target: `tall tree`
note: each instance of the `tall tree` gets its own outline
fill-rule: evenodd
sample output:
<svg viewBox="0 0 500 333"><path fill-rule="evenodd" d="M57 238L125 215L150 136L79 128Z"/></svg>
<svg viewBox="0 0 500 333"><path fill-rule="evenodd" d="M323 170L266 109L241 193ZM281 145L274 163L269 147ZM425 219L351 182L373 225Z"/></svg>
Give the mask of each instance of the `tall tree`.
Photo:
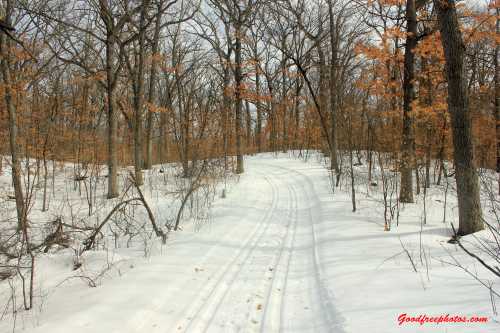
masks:
<svg viewBox="0 0 500 333"><path fill-rule="evenodd" d="M338 74L337 76L339 46L340 40L339 40L341 20L342 20L342 15L336 16L334 10L335 0L328 0L330 40L331 49L329 85L330 101L330 117L331 121L330 128L330 158L331 170L334 170L338 178L340 175L340 169L338 161L337 152L337 109L338 105L337 100L337 86Z"/></svg>
<svg viewBox="0 0 500 333"><path fill-rule="evenodd" d="M105 82L107 98L108 128L108 191L107 198L113 198L118 197L118 183L117 179L118 161L117 155L118 127L118 122L115 105L115 93L122 66L122 55L116 53L119 45L118 38L121 30L128 20L128 16L124 14L118 17L113 11L113 6L110 6L107 0L99 0L99 16L105 27L105 47L106 51L105 60L105 66L106 78Z"/></svg>
<svg viewBox="0 0 500 333"><path fill-rule="evenodd" d="M146 124L146 157L144 167L146 169L151 169L153 162L153 113L151 109L154 102L155 104L158 67L158 57L162 16L162 12L161 8L164 1L159 1L156 6L155 25L152 43L152 48L151 52L152 56L149 77L148 104L148 110ZM164 142L160 142L160 145L164 145Z"/></svg>
<svg viewBox="0 0 500 333"><path fill-rule="evenodd" d="M238 1L233 2L237 14L235 20L233 21L235 37L235 66L234 70L235 86L235 114L236 120L235 124L236 146L236 154L237 160L236 173L241 175L244 171L242 148L242 134L243 128L242 123L243 119L242 110L242 85L243 81L242 70L242 39L244 31L244 27L243 26L244 22L242 14L242 10L239 5Z"/></svg>
<svg viewBox="0 0 500 333"><path fill-rule="evenodd" d="M14 188L18 225L19 230L26 230L26 214L23 189L21 179L21 167L18 149L18 139L17 110L14 101L14 96L15 92L13 88L12 73L12 64L14 57L12 53L12 41L10 37L10 32L0 31L0 54L2 55L1 64L1 69L4 86L4 93L3 93L8 115L9 143L12 167L12 183ZM5 1L5 26L12 27L11 19L13 15L13 5L12 0Z"/></svg>
<svg viewBox="0 0 500 333"><path fill-rule="evenodd" d="M253 18L260 0L210 0L213 6L219 9L221 14L228 22L232 28L234 36L234 43L233 47L234 53L234 61L235 99L235 137L236 159L237 163L236 168L236 173L240 174L244 172L244 165L242 147L242 136L244 132L243 125L243 99L242 94L244 77L242 71L243 64L242 45L243 39L249 24Z"/></svg>
<svg viewBox="0 0 500 333"><path fill-rule="evenodd" d="M445 67L448 84L448 108L451 118L454 153L455 175L456 180L459 212L459 222L458 235L463 236L483 229L478 176L474 160L471 117L469 107L469 101L465 70L464 56L465 48L459 24L455 0L434 0L434 4L438 17L442 43L446 61Z"/></svg>
<svg viewBox="0 0 500 333"><path fill-rule="evenodd" d="M151 169L153 161L153 141L154 123L153 110L156 105L156 93L158 82L158 70L160 59L160 34L165 27L182 23L192 18L198 9L195 5L192 9L188 2L177 0L159 0L153 1L149 0L151 4L155 4L154 20L146 17L148 22L144 22L145 26L139 31L139 42L141 38L141 31L146 31L147 26L153 21L155 22L153 31L153 35L150 40L147 35L143 37L151 44L151 62L149 72L149 85L147 97L148 108L146 120L146 153L144 163L144 169ZM165 112L161 112L160 117L160 136L162 139L159 143L159 151L162 158L166 150L168 142L165 138L166 116ZM163 17L168 15L170 19L164 22ZM165 101L170 100L170 97L166 96ZM140 6L144 7L148 4L144 3Z"/></svg>
<svg viewBox="0 0 500 333"><path fill-rule="evenodd" d="M406 25L407 23L404 62L403 97L403 120L402 143L401 149L402 153L401 166L401 174L400 201L406 203L411 203L414 201L413 196L413 179L412 172L415 161L415 142L413 126L413 117L412 110L415 97L414 83L415 49L417 45L417 17L415 0L406 0Z"/></svg>
<svg viewBox="0 0 500 333"><path fill-rule="evenodd" d="M134 60L133 65L128 57L125 58L130 75L133 93L134 123L134 159L135 181L138 186L143 185L143 176L142 172L143 166L143 119L144 97L145 68L146 52L147 47L146 40L147 20L151 0L142 0L140 4L139 20L137 26L136 43L131 43L132 45L130 54Z"/></svg>

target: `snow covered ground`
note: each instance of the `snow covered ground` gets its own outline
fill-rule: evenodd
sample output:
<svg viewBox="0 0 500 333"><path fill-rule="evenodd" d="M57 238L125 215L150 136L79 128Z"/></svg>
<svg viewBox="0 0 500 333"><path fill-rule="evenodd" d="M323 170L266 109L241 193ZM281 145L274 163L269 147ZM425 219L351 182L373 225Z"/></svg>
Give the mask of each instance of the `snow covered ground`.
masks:
<svg viewBox="0 0 500 333"><path fill-rule="evenodd" d="M498 285L498 281L455 245L446 243L451 233L448 225L442 223L442 194L436 190L427 195L427 224L422 226L422 202L401 208L399 226L383 232L383 207L376 189L360 190L357 197L358 210L353 214L348 191L337 190L332 194L328 173L321 161L314 158L308 162L283 154L247 157L245 174L228 191L227 197L217 199L211 212L211 220L200 228L188 223L182 231L171 233L166 245L153 243L146 259L140 247L120 248L114 250L85 252L81 269L73 271L73 253L68 249L44 255L38 262L37 309L17 314L16 329L28 332L353 332L499 332L500 325L493 311L489 291L461 269L445 263L457 260L481 277ZM487 323L406 323L399 325L398 316L407 315L487 317ZM6 304L10 290L5 282L0 285L0 307ZM7 314L0 324L0 332L12 332L13 322ZM97 287L91 288L84 276L94 277L105 269ZM455 201L449 200L448 222L456 220Z"/></svg>

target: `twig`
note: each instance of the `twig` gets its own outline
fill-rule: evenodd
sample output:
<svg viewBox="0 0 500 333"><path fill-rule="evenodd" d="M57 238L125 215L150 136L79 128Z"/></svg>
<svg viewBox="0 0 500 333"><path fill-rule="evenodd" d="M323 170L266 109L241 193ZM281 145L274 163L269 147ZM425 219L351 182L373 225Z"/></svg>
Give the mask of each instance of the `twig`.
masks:
<svg viewBox="0 0 500 333"><path fill-rule="evenodd" d="M416 272L414 273L418 273L417 269L413 260L409 252L404 246L403 242L402 242L400 237L398 237L401 245L403 249L406 253L412 265L413 269Z"/></svg>
<svg viewBox="0 0 500 333"><path fill-rule="evenodd" d="M455 228L453 224L451 224L453 232L454 232L454 239L461 249L470 256L475 259L484 267L498 277L500 277L500 269L497 267L496 269L487 264L487 263L478 256L475 254L466 249L461 242L456 232Z"/></svg>

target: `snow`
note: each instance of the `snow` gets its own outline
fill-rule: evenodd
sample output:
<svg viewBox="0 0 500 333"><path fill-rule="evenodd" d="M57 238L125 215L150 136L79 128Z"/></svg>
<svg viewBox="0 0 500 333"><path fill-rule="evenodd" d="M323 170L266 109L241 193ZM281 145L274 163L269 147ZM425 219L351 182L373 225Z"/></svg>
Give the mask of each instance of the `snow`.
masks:
<svg viewBox="0 0 500 333"><path fill-rule="evenodd" d="M212 207L210 221L200 226L192 221L185 221L183 230L170 234L166 246L153 241L145 258L142 246L85 252L80 270L72 271L74 256L71 250L52 251L39 259L37 274L37 308L17 315L16 330L30 332L363 332L499 332L500 324L492 309L489 291L461 269L443 262L453 262L452 256L481 277L498 285L498 281L455 245L446 243L452 231L442 221L442 192L434 187L427 196L427 224L422 227L422 198L415 204L403 206L398 227L393 225L390 232L383 232L383 207L376 189L358 188L357 211L353 214L349 192L345 186L333 194L324 161L315 157L306 162L287 154L264 154L246 158L246 171L235 184L229 186L226 199L218 198ZM398 324L397 317L404 313L413 316L430 315L488 316L488 323ZM154 199L153 191L146 191L155 212L171 208L171 204ZM0 307L5 305L10 294L7 282L0 284ZM0 332L12 332L13 320L1 320ZM456 220L455 202L450 198L449 221ZM81 276L86 276L98 282L96 287L89 287L89 280ZM415 272L402 244L416 265ZM487 236L483 231L478 237Z"/></svg>

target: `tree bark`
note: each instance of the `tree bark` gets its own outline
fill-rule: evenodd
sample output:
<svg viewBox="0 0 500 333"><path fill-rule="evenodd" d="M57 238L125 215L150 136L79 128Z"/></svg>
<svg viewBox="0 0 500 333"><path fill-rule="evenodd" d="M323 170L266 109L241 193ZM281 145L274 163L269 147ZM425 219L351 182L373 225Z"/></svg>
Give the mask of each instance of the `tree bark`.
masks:
<svg viewBox="0 0 500 333"><path fill-rule="evenodd" d="M327 108L328 100L326 82L327 84L326 68L326 64L325 55L321 45L317 46L318 57L319 63L318 62L319 72L319 106L320 112L324 112ZM327 147L329 151L324 150L323 153L332 155L332 144L329 138L330 131L328 131L327 119L324 119L325 123L323 126L327 129L323 134L323 137L327 143Z"/></svg>
<svg viewBox="0 0 500 333"><path fill-rule="evenodd" d="M499 66L500 60L499 58L500 54L500 44L496 43L494 58L495 74L494 80L495 90L495 102L494 102L496 122L496 170L498 174L498 184L499 188L498 190L500 195L500 70ZM497 0L496 6L497 4L496 13L497 17L496 24L496 37L498 38L500 35L500 4Z"/></svg>
<svg viewBox="0 0 500 333"><path fill-rule="evenodd" d="M160 163L164 163L167 162L168 158L168 152L169 148L168 146L167 125L167 113L163 111L160 115L160 129L159 127L160 135L160 139L158 148L159 160Z"/></svg>
<svg viewBox="0 0 500 333"><path fill-rule="evenodd" d="M240 174L244 172L244 166L243 161L241 136L242 128L242 100L241 96L242 82L243 79L241 70L242 62L242 46L241 39L242 29L241 22L239 22L240 18L235 23L235 35L236 33L235 42L235 69L234 73L235 77L235 116L236 156L237 158L236 173Z"/></svg>
<svg viewBox="0 0 500 333"><path fill-rule="evenodd" d="M448 107L451 117L454 152L455 176L456 180L459 212L459 224L458 235L463 236L483 229L482 214L480 202L480 192L478 178L473 156L472 128L467 87L466 82L464 58L465 47L460 30L456 8L455 0L435 0L434 4L437 11L442 41L446 62L445 66L448 85Z"/></svg>
<svg viewBox="0 0 500 333"><path fill-rule="evenodd" d="M246 121L246 146L248 151L251 147L252 145L252 141L251 122L251 115L249 101L247 100L245 101Z"/></svg>
<svg viewBox="0 0 500 333"><path fill-rule="evenodd" d="M300 84L300 79L297 77L295 81L295 93L294 114L294 130L293 149L299 149L299 139L300 119L300 94L302 87L301 82Z"/></svg>
<svg viewBox="0 0 500 333"><path fill-rule="evenodd" d="M432 148L435 141L434 138L435 134L436 134L433 126L431 120L426 120L425 127L426 134L425 161L425 188L430 188L430 170L432 159ZM428 61L425 57L421 57L421 71L427 76L421 81L422 86L426 88L427 94L425 101L426 106L432 107L433 103L433 85L431 76L427 69Z"/></svg>
<svg viewBox="0 0 500 333"><path fill-rule="evenodd" d="M106 3L107 2L100 0L100 16L106 27L106 83L108 127L107 139L108 141L108 189L107 198L110 199L118 197L117 168L118 168L117 147L117 135L118 127L117 118L114 106L115 106L115 101L114 94L117 80L115 76L116 69L114 68L115 54L115 49L116 45L114 28L112 20L112 16Z"/></svg>
<svg viewBox="0 0 500 333"><path fill-rule="evenodd" d="M143 0L142 5L139 22L138 51L136 49L138 62L134 64L134 70L135 74L134 83L134 99L133 97L135 115L134 130L134 164L135 174L134 179L137 186L141 186L144 183L142 170L144 165L143 156L143 123L144 91L144 73L145 61L146 43L145 39L146 29L146 22L147 10L149 6L150 0Z"/></svg>
<svg viewBox="0 0 500 333"><path fill-rule="evenodd" d="M154 57L158 54L161 22L162 13L159 7L157 10L155 21L155 28L153 40L152 51L153 59L151 63L150 72L149 83L148 102L151 106L155 101L155 93L158 63ZM153 159L153 112L149 109L147 114L146 135L146 154L145 169L152 169ZM163 141L159 144L162 145Z"/></svg>
<svg viewBox="0 0 500 333"><path fill-rule="evenodd" d="M328 0L329 14L330 42L332 51L330 67L329 89L330 91L330 115L331 119L330 130L330 164L331 170L334 170L338 178L340 175L340 170L338 162L337 149L337 132L336 128L337 124L337 89L336 85L337 75L338 39L337 30L335 26L335 19L333 9L333 0Z"/></svg>
<svg viewBox="0 0 500 333"><path fill-rule="evenodd" d="M180 76L176 74L176 78L175 79L178 97L179 103L180 125L181 155L181 160L183 172L183 178L187 178L190 176L189 163L190 151L189 147L190 141L189 135L190 129L189 123L190 119L190 115L189 108L186 104L185 94L184 94Z"/></svg>
<svg viewBox="0 0 500 333"><path fill-rule="evenodd" d="M166 108L166 111L160 113L160 134L161 138L159 146L159 157L162 164L168 161L169 147L169 132L167 127L168 123L168 117L171 113L173 109L172 90L174 87L168 78L166 75L165 94L166 96L162 102L162 106Z"/></svg>
<svg viewBox="0 0 500 333"><path fill-rule="evenodd" d="M11 159L12 179L14 190L18 224L18 230L26 230L26 214L24 202L24 195L21 180L21 166L19 158L18 146L17 139L18 135L17 116L16 106L14 105L11 72L11 63L12 59L11 48L11 42L4 32L0 32L0 53L3 55L1 63L2 75L4 83L4 99L7 110L8 116L9 142ZM6 18L6 23L10 26L10 20L11 4L9 0L7 3Z"/></svg>
<svg viewBox="0 0 500 333"><path fill-rule="evenodd" d="M256 84L256 99L257 97L256 105L257 117L255 131L256 144L257 148L257 152L262 152L262 140L261 136L262 120L262 110L260 98L260 93L261 89L260 84L260 68L258 64L256 64L256 78L255 76Z"/></svg>
<svg viewBox="0 0 500 333"><path fill-rule="evenodd" d="M287 93L286 85L287 79L286 75L287 67L286 68L287 62L287 57L283 53L281 61L281 68L282 72L281 79L282 77L281 87L282 123L282 146L281 148L283 153L287 153L289 145L288 138L288 125L287 120L288 116ZM286 46L286 36L282 36L281 46L284 50Z"/></svg>
<svg viewBox="0 0 500 333"><path fill-rule="evenodd" d="M223 143L224 163L224 170L227 171L228 169L229 140L230 134L228 123L228 116L230 112L231 106L230 96L228 94L228 90L230 83L230 68L225 66L224 70L223 85L224 96L223 94L222 129Z"/></svg>
<svg viewBox="0 0 500 333"><path fill-rule="evenodd" d="M407 0L406 5L407 32L404 61L404 74L403 91L404 95L403 112L403 123L402 144L401 149L402 153L401 164L401 183L399 201L405 203L414 203L413 192L413 181L412 172L415 162L415 144L413 126L412 104L415 98L414 83L413 85L414 75L414 60L415 58L414 51L417 44L417 20L415 4L415 0Z"/></svg>

